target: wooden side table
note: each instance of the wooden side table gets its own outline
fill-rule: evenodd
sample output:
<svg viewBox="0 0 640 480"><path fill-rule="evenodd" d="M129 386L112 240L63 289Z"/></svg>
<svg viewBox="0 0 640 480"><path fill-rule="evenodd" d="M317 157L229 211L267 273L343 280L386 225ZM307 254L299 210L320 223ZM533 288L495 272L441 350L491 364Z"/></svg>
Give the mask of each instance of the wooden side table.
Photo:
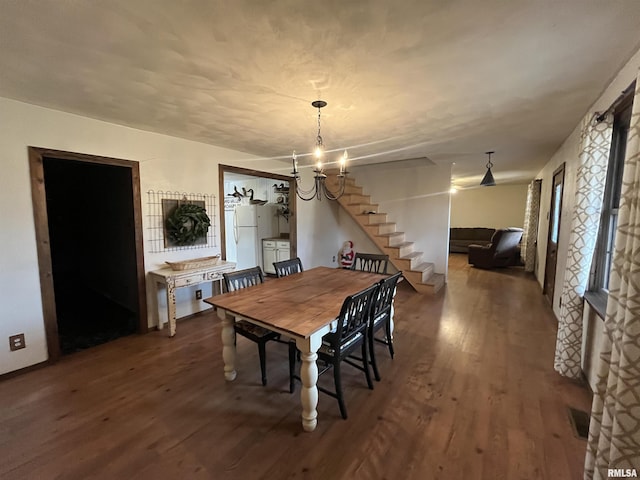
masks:
<svg viewBox="0 0 640 480"><path fill-rule="evenodd" d="M176 331L176 305L175 290L179 288L192 286L208 282L212 282L213 286L213 291L215 294L215 282L219 284L219 292L222 292L222 287L223 273L235 270L236 263L223 261L216 265L188 270L175 271L168 267L153 271L148 272L151 279L154 297L157 303L158 293L158 287L165 289L167 301L167 317L169 328L169 337L175 336ZM162 330L164 322L160 317L160 307L156 304L156 315L158 320L157 329Z"/></svg>

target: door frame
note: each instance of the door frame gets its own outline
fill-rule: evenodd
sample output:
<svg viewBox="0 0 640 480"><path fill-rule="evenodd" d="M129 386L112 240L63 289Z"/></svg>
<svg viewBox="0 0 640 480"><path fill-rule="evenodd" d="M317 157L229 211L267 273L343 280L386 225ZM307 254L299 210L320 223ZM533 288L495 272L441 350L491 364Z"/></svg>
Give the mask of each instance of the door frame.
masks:
<svg viewBox="0 0 640 480"><path fill-rule="evenodd" d="M146 289L140 185L139 163L134 161L29 146L28 151L33 209L43 314L49 362L54 363L60 358L61 354L56 311L53 274L46 197L46 189L44 175L44 158L48 157L58 159L101 164L129 168L131 172L131 188L133 199L134 232L139 319L138 324L138 333L146 333L148 329Z"/></svg>
<svg viewBox="0 0 640 480"><path fill-rule="evenodd" d="M225 220L224 199L225 195L224 188L224 173L233 173L276 180L288 183L290 192L288 208L290 213L289 218L289 234L291 258L297 257L297 236L296 205L295 182L293 177L284 175L239 167L219 164L218 169L219 191L220 200L219 203L220 227L221 255L222 259L226 261L226 233Z"/></svg>
<svg viewBox="0 0 640 480"><path fill-rule="evenodd" d="M557 244L556 249L555 260L552 267L553 271L551 271L549 263L550 249L552 235L553 217L556 193L556 185L555 180L557 176L560 176L560 184L562 185L561 196L558 205L558 223L557 227L558 233L558 245L559 243L559 235L562 218L562 206L564 194L565 163L562 163L553 173L551 183L551 200L549 212L548 225L547 244L545 258L545 271L543 279L543 287L542 292L548 299L553 309L553 299L555 292L555 278L557 275ZM553 275L553 282L550 293L547 288L547 279L548 275Z"/></svg>

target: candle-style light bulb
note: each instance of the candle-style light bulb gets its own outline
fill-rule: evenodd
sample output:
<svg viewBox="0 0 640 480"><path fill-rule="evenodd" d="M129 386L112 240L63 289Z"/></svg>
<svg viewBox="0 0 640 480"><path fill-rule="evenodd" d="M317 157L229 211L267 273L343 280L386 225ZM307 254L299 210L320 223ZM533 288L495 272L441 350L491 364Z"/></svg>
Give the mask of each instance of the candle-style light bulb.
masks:
<svg viewBox="0 0 640 480"><path fill-rule="evenodd" d="M294 175L298 173L298 165L297 156L295 151L294 149L292 156L293 170L292 174L293 173Z"/></svg>
<svg viewBox="0 0 640 480"><path fill-rule="evenodd" d="M340 174L344 174L346 170L346 164L348 156L348 154L346 150L345 150L339 162L340 164Z"/></svg>
<svg viewBox="0 0 640 480"><path fill-rule="evenodd" d="M316 167L317 171L321 171L322 169L322 164L321 160L318 160L316 163Z"/></svg>

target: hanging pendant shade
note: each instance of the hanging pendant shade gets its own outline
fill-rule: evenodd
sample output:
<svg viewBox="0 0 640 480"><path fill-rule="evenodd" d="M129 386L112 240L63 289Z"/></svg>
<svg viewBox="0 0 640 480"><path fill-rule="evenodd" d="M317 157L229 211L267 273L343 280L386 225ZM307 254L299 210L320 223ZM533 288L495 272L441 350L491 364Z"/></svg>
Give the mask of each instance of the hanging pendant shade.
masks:
<svg viewBox="0 0 640 480"><path fill-rule="evenodd" d="M480 184L482 186L496 186L495 181L492 173L489 167L488 169Z"/></svg>
<svg viewBox="0 0 640 480"><path fill-rule="evenodd" d="M482 186L494 186L496 185L491 169L493 165L491 161L491 155L495 152L491 151L485 153L489 156L489 160L486 166L487 167L487 171L484 176L480 184Z"/></svg>

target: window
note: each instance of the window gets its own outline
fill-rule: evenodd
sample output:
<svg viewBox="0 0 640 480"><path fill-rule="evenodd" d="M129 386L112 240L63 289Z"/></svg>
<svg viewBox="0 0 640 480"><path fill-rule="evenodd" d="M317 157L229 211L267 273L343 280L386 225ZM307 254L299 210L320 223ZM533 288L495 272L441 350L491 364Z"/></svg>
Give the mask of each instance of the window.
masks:
<svg viewBox="0 0 640 480"><path fill-rule="evenodd" d="M608 290L610 269L612 260L620 199L623 169L627 140L631 117L633 97L633 88L626 94L614 110L614 119L610 154L598 237L592 267L590 291L607 295Z"/></svg>

